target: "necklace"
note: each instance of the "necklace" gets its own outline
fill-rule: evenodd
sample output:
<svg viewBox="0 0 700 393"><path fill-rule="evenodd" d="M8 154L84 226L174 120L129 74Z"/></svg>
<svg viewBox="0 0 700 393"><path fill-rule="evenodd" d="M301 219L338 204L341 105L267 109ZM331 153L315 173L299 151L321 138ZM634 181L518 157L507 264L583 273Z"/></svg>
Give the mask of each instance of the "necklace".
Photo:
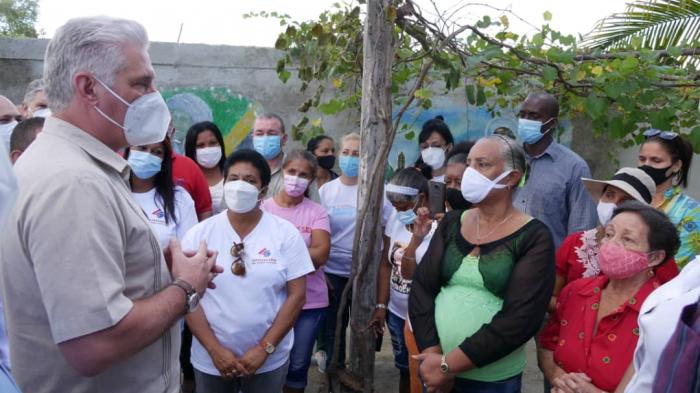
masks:
<svg viewBox="0 0 700 393"><path fill-rule="evenodd" d="M482 238L480 235L480 216L478 212L476 214L476 225L476 244L477 242L476 247L480 247ZM512 213L507 216L489 232L483 237L484 239L488 239L495 231L511 217L513 213Z"/></svg>

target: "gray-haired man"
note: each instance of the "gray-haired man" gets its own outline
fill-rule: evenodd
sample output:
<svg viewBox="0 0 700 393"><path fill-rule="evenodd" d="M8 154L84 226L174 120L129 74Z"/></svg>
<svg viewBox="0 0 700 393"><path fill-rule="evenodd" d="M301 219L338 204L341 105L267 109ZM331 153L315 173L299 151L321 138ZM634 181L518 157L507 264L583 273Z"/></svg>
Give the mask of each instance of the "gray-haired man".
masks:
<svg viewBox="0 0 700 393"><path fill-rule="evenodd" d="M105 17L72 19L59 29L47 48L44 64L45 89L53 116L47 118L42 134L15 166L20 191L16 208L0 244L0 275L5 303L13 374L23 391L35 393L64 392L179 392L179 319L193 308L211 279L215 258L202 243L197 253L183 254L177 241L171 241L169 265L138 204L132 199L127 181L130 169L117 151L125 147L158 142L164 138L170 117L162 97L153 87L154 71L147 52L148 40L144 28L136 22Z"/></svg>

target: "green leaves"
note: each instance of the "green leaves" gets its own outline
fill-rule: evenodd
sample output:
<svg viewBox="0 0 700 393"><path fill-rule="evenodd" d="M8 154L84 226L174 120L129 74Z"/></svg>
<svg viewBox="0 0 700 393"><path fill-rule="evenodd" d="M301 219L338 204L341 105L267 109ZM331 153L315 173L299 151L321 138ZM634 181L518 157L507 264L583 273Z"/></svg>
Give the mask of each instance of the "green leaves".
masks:
<svg viewBox="0 0 700 393"><path fill-rule="evenodd" d="M700 114L697 109L700 91L695 75L676 60L683 53L680 45L669 45L662 54L643 48L648 44L644 37L634 36L629 43L640 50L631 55L624 49L579 51L579 38L551 29L552 13L543 13L544 24L532 34L521 36L509 31L510 22L506 16L483 16L474 27L480 34L465 32L437 50L440 38L433 36L430 29L411 18L400 18L401 9L388 8L387 21L394 21L391 90L394 105L404 105L423 66L430 59L432 64L424 83L416 92L413 105L418 109L432 108L435 94L462 88L468 105L481 107L494 114L511 109L524 99L527 93L534 90L546 90L558 98L563 114L567 116L584 115L590 118L596 132L606 133L623 144L638 140L641 130L650 125L689 134L696 148L700 150ZM301 103L298 109L306 115L294 127L293 138L302 139L320 131L323 117L340 115L359 107L361 95L362 61L362 21L359 7L345 4L336 4L313 21L297 22L278 15L287 24L274 45L284 54L275 67L279 78L283 83L294 77L300 81ZM401 129L407 139L416 138L411 129ZM261 12L257 17L275 17ZM668 3L688 0L663 0ZM311 115L323 116L311 121Z"/></svg>

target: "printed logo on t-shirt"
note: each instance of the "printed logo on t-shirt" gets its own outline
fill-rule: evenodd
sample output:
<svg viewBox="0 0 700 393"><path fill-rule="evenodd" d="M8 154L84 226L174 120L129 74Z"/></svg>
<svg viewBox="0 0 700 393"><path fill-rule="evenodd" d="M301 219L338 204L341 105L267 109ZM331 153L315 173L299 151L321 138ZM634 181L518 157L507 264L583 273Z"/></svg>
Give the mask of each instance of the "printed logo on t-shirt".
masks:
<svg viewBox="0 0 700 393"><path fill-rule="evenodd" d="M272 251L264 247L258 251L253 257L251 263L255 265L256 264L277 264L276 258L272 257Z"/></svg>
<svg viewBox="0 0 700 393"><path fill-rule="evenodd" d="M263 248L257 253L260 255L265 257L269 257L271 254L272 253L268 250L269 249Z"/></svg>
<svg viewBox="0 0 700 393"><path fill-rule="evenodd" d="M160 219L164 218L165 214L160 208L156 208L151 214L155 217Z"/></svg>
<svg viewBox="0 0 700 393"><path fill-rule="evenodd" d="M308 226L301 225L296 228L302 233L312 233L313 228L312 228Z"/></svg>
<svg viewBox="0 0 700 393"><path fill-rule="evenodd" d="M328 213L330 216L337 217L354 217L356 214L356 207L350 206L334 206L329 209Z"/></svg>

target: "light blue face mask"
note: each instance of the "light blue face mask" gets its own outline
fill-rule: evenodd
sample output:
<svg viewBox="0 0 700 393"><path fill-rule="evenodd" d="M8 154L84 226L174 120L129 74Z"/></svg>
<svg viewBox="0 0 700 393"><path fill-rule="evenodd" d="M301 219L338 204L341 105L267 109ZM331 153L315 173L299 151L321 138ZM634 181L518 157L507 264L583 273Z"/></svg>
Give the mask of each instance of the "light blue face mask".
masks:
<svg viewBox="0 0 700 393"><path fill-rule="evenodd" d="M129 154L128 163L134 175L140 179L148 179L154 176L161 171L162 163L162 159L152 154L146 152L131 150Z"/></svg>
<svg viewBox="0 0 700 393"><path fill-rule="evenodd" d="M548 123L555 118L551 118L545 122L520 118L518 121L518 135L522 141L526 144L531 145L535 144L540 141L543 137L553 129L553 127L542 133L541 129L543 125Z"/></svg>
<svg viewBox="0 0 700 393"><path fill-rule="evenodd" d="M273 159L278 156L281 151L281 135L267 135L265 136L254 136L253 141L254 149L259 153L267 160Z"/></svg>
<svg viewBox="0 0 700 393"><path fill-rule="evenodd" d="M341 155L339 159L339 166L343 174L348 177L357 177L359 173L359 157Z"/></svg>
<svg viewBox="0 0 700 393"><path fill-rule="evenodd" d="M417 215L412 208L408 210L402 211L398 211L396 215L397 220L403 224L405 225L409 225L414 223L417 217Z"/></svg>

